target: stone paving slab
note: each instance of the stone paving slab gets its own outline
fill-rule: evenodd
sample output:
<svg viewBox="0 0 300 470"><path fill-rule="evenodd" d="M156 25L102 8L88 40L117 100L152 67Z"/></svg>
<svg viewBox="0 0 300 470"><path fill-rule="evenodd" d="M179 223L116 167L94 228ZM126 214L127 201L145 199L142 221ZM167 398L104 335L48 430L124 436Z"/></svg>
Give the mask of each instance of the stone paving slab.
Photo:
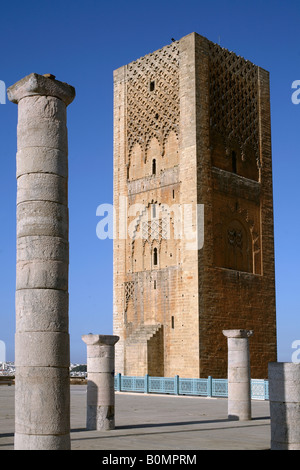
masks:
<svg viewBox="0 0 300 470"><path fill-rule="evenodd" d="M74 385L71 389L71 450L129 451L150 450L176 452L180 451L215 450L270 450L270 427L269 402L252 400L252 421L228 421L227 416L227 399L221 398L188 397L176 396L116 393L116 429L104 432L85 430L86 412L86 386ZM0 450L13 450L14 430L14 386L0 386Z"/></svg>

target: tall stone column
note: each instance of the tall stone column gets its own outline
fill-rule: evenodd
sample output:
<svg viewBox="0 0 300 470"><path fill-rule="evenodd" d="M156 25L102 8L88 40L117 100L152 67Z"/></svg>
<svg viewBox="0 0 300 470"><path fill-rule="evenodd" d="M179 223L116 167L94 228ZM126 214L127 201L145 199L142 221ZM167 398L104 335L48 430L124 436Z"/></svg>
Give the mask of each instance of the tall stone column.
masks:
<svg viewBox="0 0 300 470"><path fill-rule="evenodd" d="M251 420L251 384L250 367L249 344L248 338L253 334L253 331L236 329L237 330L223 330L223 334L227 337L228 349L228 418L234 420Z"/></svg>
<svg viewBox="0 0 300 470"><path fill-rule="evenodd" d="M275 363L269 363L268 369L270 411L271 425L271 450L300 450L300 363Z"/></svg>
<svg viewBox="0 0 300 470"><path fill-rule="evenodd" d="M15 399L15 450L66 450L70 448L70 396L69 373L70 360L68 322L68 265L69 261L68 234L68 160L66 114L66 108L73 100L75 96L74 87L56 80L52 75L30 74L7 90L9 100L18 104L17 153L17 260L16 283L16 324L15 347L16 378Z"/></svg>
<svg viewBox="0 0 300 470"><path fill-rule="evenodd" d="M119 339L119 336L105 335L96 335L90 334L82 336L82 340L87 344L87 371L88 375L87 392L87 420L86 425L88 430L111 430L115 428L115 394L114 385L115 363L115 345Z"/></svg>

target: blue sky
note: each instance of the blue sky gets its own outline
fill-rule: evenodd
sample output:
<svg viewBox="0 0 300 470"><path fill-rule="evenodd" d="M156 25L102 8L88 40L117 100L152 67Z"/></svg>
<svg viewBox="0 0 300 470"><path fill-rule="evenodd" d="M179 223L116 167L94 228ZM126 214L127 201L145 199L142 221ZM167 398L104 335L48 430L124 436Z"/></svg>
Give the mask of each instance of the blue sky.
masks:
<svg viewBox="0 0 300 470"><path fill-rule="evenodd" d="M80 335L89 333L112 334L112 240L99 240L96 235L97 218L96 210L99 205L113 201L113 70L170 43L172 38L178 39L192 32L196 32L270 71L271 95L276 271L278 346L278 361L291 361L293 341L300 340L300 295L299 274L300 256L297 248L300 236L299 208L300 138L300 106L292 103L292 82L300 79L300 45L299 40L300 6L299 0L273 1L163 0L140 1L52 0L24 1L16 0L12 3L1 2L1 57L0 78L8 87L30 73L53 73L57 78L74 86L78 95L68 109L69 153L70 264L70 319L71 361L86 362L86 347ZM16 186L15 170L17 106L8 101L0 106L1 139L0 144L1 163L0 182L0 214L2 222L0 252L0 312L1 318L0 339L6 343L7 360L14 360L15 313L14 308L15 284L15 242Z"/></svg>

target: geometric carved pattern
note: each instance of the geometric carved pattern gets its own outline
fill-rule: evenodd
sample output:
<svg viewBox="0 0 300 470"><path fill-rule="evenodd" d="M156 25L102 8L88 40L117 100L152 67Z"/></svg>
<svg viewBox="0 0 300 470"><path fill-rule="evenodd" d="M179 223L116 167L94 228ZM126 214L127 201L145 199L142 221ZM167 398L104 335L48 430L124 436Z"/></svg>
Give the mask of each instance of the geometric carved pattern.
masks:
<svg viewBox="0 0 300 470"><path fill-rule="evenodd" d="M150 239L148 238L157 239L168 239L168 223L166 219L155 219L157 220L153 220L150 222L143 222L142 229L142 238L148 240Z"/></svg>
<svg viewBox="0 0 300 470"><path fill-rule="evenodd" d="M243 236L242 231L234 229L228 229L227 233L228 237L228 241L231 246L242 249L243 245Z"/></svg>
<svg viewBox="0 0 300 470"><path fill-rule="evenodd" d="M130 299L134 299L134 285L135 285L134 281L124 282L124 289L125 307L125 311L127 311L128 304Z"/></svg>
<svg viewBox="0 0 300 470"><path fill-rule="evenodd" d="M258 97L258 68L246 60L217 45L210 43L210 119L211 129L227 139L227 148L230 148L230 141L233 140L239 144L243 157L246 149L249 145L255 153L256 158L258 161L258 147L259 137L258 112L259 108Z"/></svg>
<svg viewBox="0 0 300 470"><path fill-rule="evenodd" d="M131 150L136 143L140 144L143 154L144 161L146 161L147 148L151 139L155 136L160 144L162 156L164 152L165 141L170 132L174 131L178 137L179 129L179 63L178 61L179 51L177 42L174 42L160 50L129 64L127 68L127 90L126 94L127 100L127 134L128 156L130 162Z"/></svg>

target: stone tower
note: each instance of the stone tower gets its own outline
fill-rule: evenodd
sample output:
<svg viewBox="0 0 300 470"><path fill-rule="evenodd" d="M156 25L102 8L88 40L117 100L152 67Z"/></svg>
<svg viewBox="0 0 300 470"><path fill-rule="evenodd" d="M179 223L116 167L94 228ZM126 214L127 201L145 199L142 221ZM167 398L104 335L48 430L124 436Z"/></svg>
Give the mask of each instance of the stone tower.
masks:
<svg viewBox="0 0 300 470"><path fill-rule="evenodd" d="M126 375L178 376L185 377L227 377L227 344L221 330L240 328L253 330L254 334L250 341L251 377L266 378L268 361L277 361L276 334L272 175L270 117L269 74L263 69L195 33L193 33L158 50L116 70L114 74L114 207L115 211L114 254L114 333L121 338L116 347L116 371Z"/></svg>

